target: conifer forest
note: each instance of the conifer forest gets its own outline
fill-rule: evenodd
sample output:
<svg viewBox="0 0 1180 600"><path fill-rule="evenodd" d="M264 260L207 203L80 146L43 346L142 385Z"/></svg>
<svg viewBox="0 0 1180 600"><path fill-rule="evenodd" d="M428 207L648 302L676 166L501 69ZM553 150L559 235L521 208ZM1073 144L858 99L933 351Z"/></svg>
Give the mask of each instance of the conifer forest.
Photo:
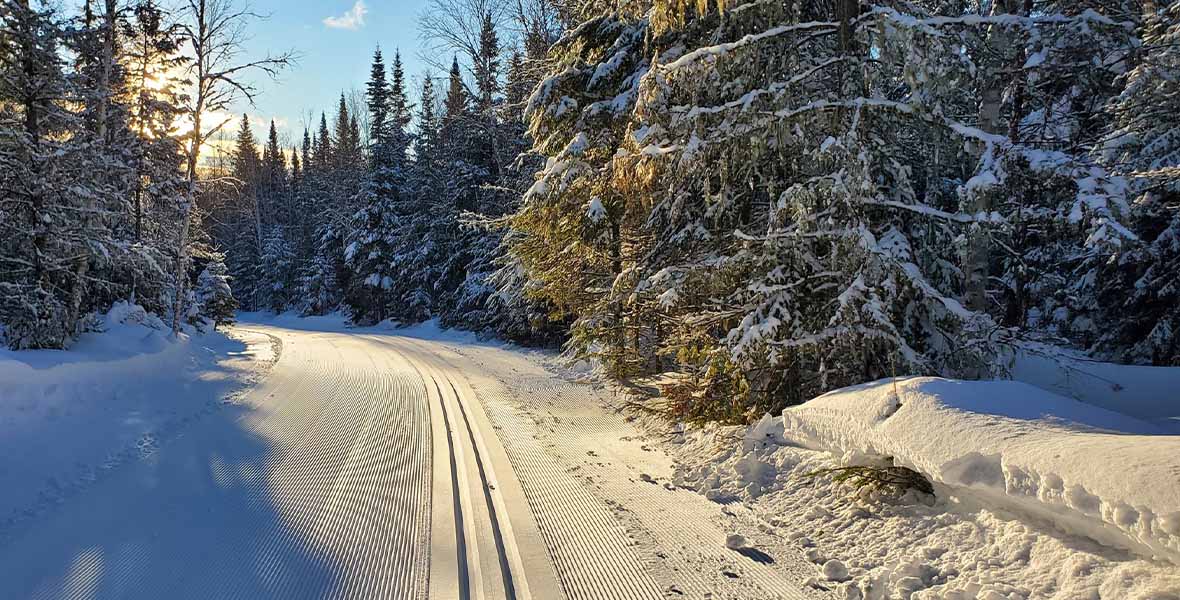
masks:
<svg viewBox="0 0 1180 600"><path fill-rule="evenodd" d="M442 49L437 70L407 74L399 47L383 46L352 60L370 65L369 77L320 108L293 139L243 117L209 123L209 115L253 98L255 78L300 76L298 53L240 53L243 31L257 15L235 0L84 0L74 3L0 0L0 340L12 349L67 348L117 301L136 302L178 331L229 323L237 310L346 315L356 325L428 321L526 345L558 348L622 380L666 373L663 410L683 420L741 422L844 386L900 374L982 379L1005 378L1015 348L1070 348L1098 360L1134 365L1180 366L1180 2L1172 0L440 0L426 3L419 29Z"/></svg>

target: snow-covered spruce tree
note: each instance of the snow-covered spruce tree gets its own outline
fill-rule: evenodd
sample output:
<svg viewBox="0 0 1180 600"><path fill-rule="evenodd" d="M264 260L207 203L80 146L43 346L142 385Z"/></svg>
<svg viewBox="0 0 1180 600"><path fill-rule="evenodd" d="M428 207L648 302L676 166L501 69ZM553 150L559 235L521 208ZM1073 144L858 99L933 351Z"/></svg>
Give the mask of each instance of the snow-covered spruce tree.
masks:
<svg viewBox="0 0 1180 600"><path fill-rule="evenodd" d="M1180 1L1166 2L1144 2L1140 35L1143 46L1131 57L1132 65L1123 78L1125 86L1108 107L1114 127L1101 151L1104 164L1129 179L1135 196L1131 209L1131 227L1143 243L1124 245L1114 257L1095 262L1082 279L1100 290L1092 300L1094 321L1103 325L1094 345L1102 356L1125 362L1180 366L1180 126L1175 115L1180 114Z"/></svg>
<svg viewBox="0 0 1180 600"><path fill-rule="evenodd" d="M78 312L72 304L76 291L86 284L77 271L80 260L86 262L96 249L89 244L78 215L90 207L93 189L88 182L87 142L78 135L84 125L79 115L70 110L71 100L78 100L78 87L65 74L60 48L63 32L58 14L32 8L28 0L8 0L0 4L0 234L0 322L5 324L7 344L14 348L62 348L76 333Z"/></svg>
<svg viewBox="0 0 1180 600"><path fill-rule="evenodd" d="M297 273L296 255L285 233L285 228L280 225L272 225L267 228L259 261L260 280L265 284L264 295L267 303L263 307L277 313L286 310L296 303Z"/></svg>
<svg viewBox="0 0 1180 600"><path fill-rule="evenodd" d="M524 151L519 123L505 121L503 110L506 99L501 95L500 44L495 25L490 14L485 14L481 20L478 52L473 67L476 91L468 119L469 128L474 132L468 151L469 160L484 176L471 180L470 185L483 187L472 191L475 201L459 218L458 243L468 252L469 258L463 279L453 291L449 291L441 321L446 325L477 329L489 327L491 318L488 301L495 290L490 278L499 268L497 261L503 252L500 231L490 226L495 220L513 210L522 174L513 163L515 156Z"/></svg>
<svg viewBox="0 0 1180 600"><path fill-rule="evenodd" d="M341 304L343 286L340 275L343 269L343 247L340 241L340 234L334 222L322 223L323 214L317 212L317 207L322 206L328 175L320 170L313 158L313 143L311 134L305 129L299 153L293 153L292 194L291 201L293 213L297 215L288 230L292 233L297 254L300 258L299 285L300 311L305 314L320 315L336 310ZM294 166L298 165L297 176Z"/></svg>
<svg viewBox="0 0 1180 600"><path fill-rule="evenodd" d="M386 75L386 68L380 48L375 53L366 89L368 105L371 143L369 171L360 192L360 208L353 217L344 256L352 276L345 298L355 321L365 323L377 322L388 318L397 298L392 291L397 273L392 266L400 226L399 203L405 176L405 153L398 143L402 126L391 114L391 91Z"/></svg>
<svg viewBox="0 0 1180 600"><path fill-rule="evenodd" d="M623 145L639 83L649 67L646 44L649 23L640 14L623 13L593 18L566 35L550 51L553 75L540 84L529 100L525 112L535 151L550 158L533 186L524 194L521 207L511 219L510 250L531 283L523 288L530 300L552 304L551 317L556 320L573 320L571 347L575 352L602 360L614 374L623 375L631 369L624 355L623 313L612 299L611 288L622 273L622 205L610 202L611 195L621 199L624 190L615 190L609 176L612 157Z"/></svg>
<svg viewBox="0 0 1180 600"><path fill-rule="evenodd" d="M538 283L530 279L519 258L511 253L516 233L508 225L507 217L519 209L521 198L533 182L532 174L544 167L544 156L533 151L524 122L524 109L530 94L543 78L549 48L557 38L553 23L546 19L543 10L518 19L524 32L521 49L513 49L507 62L504 86L504 98L499 111L506 161L495 187L508 202L496 205L497 212L482 219L480 225L488 230L484 239L495 239L496 246L480 254L475 262L480 265L489 263L495 270L482 276L482 293L487 294L481 305L459 315L466 327L491 330L501 337L519 342L555 346L564 341L568 323L561 319L550 319L554 307L550 302L533 293Z"/></svg>
<svg viewBox="0 0 1180 600"><path fill-rule="evenodd" d="M530 129L539 149L552 157L512 222L520 235L513 250L539 285L536 292L575 316L571 350L600 359L618 375L670 367L686 373L682 383L668 389L676 410L688 417L740 419L836 387L895 373L994 374L1003 367L993 358L1002 330L1004 287L1022 263L1012 258L1020 246L1005 242L1020 230L1022 206L1037 205L1038 216L1054 224L1053 257L1102 251L1097 232L1127 235L1117 220L1123 207L1120 182L1087 158L1085 147L1028 143L1030 108L1065 104L1057 110L1084 117L1086 105L1051 97L1082 86L1073 35L1086 32L1093 39L1125 40L1126 26L1094 10L1023 15L1014 10L979 15L970 3L864 3L841 1L822 6L752 2L688 3L659 1L587 21L556 45L554 75L539 86L529 105ZM1042 67L1056 51L1072 55L1073 72L1062 66L1049 90L1023 83L1028 71ZM1009 87L1024 88L1023 106L1001 93ZM1029 55L1016 66L1001 48L1016 48ZM1045 267L1067 272L1067 264L1045 260ZM1090 46L1098 57L1110 47Z"/></svg>
<svg viewBox="0 0 1180 600"><path fill-rule="evenodd" d="M478 116L478 98L473 98L466 87L458 60L453 58L437 136L438 143L433 161L433 181L425 181L418 191L419 205L434 206L429 220L418 225L428 233L435 254L423 254L416 259L417 264L435 263L437 276L427 284L431 286L437 312L444 314L456 314L462 297L482 285L468 279L474 252L481 249L476 239L480 232L464 228L460 218L463 213L479 213L488 194L480 188L492 178L490 166L495 162L493 144L482 141L494 133L487 128L494 125L494 115L485 121Z"/></svg>
<svg viewBox="0 0 1180 600"><path fill-rule="evenodd" d="M288 200L290 193L286 158L279 144L277 130L273 119L270 123L267 138L259 164L256 209L259 222L274 225L287 225L296 217L291 214Z"/></svg>
<svg viewBox="0 0 1180 600"><path fill-rule="evenodd" d="M232 184L226 187L226 196L219 215L222 229L218 238L228 254L227 262L235 295L247 310L258 310L269 306L268 287L260 268L260 258L263 251L265 231L259 195L262 178L262 160L258 153L258 145L246 114L241 118L231 157L231 169Z"/></svg>
<svg viewBox="0 0 1180 600"><path fill-rule="evenodd" d="M85 205L75 218L86 252L74 257L74 284L68 303L70 321L77 322L87 311L104 309L115 301L128 298L137 280L159 275L150 271L139 274L135 269L142 250L130 244L132 238L129 199L134 193L141 140L130 127L133 99L130 93L125 49L128 24L117 0L86 3L82 12L65 32L65 45L74 65L70 75L74 92L72 107L77 113L81 127L73 132L71 142L80 148L79 157L87 162L76 166L88 190Z"/></svg>
<svg viewBox="0 0 1180 600"><path fill-rule="evenodd" d="M180 54L179 26L168 22L166 12L153 0L140 0L132 6L124 34L127 97L130 108L129 127L136 135L136 144L131 148L136 175L124 226L119 229L122 238L130 237L125 258L110 263L119 273L114 277L130 285L129 297L149 311L161 315L169 313L170 274L174 271L173 249L180 217L178 200L186 191L181 144L177 130L177 121L182 110L176 73L188 60Z"/></svg>
<svg viewBox="0 0 1180 600"><path fill-rule="evenodd" d="M207 264L198 277L195 289L195 299L199 316L211 323L214 330L219 326L233 324L238 304L232 293L229 281L229 274L221 256L215 256Z"/></svg>

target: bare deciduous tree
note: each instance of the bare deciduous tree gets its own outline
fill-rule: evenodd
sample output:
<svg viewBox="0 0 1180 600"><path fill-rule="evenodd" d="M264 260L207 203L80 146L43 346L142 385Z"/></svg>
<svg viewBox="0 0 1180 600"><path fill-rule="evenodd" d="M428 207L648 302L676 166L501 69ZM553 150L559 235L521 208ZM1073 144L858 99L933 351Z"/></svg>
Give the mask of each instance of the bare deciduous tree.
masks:
<svg viewBox="0 0 1180 600"><path fill-rule="evenodd" d="M422 56L423 60L439 71L445 72L449 69L451 53L457 52L466 56L469 64L473 64L479 54L481 29L484 15L489 15L495 25L501 24L510 17L513 0L429 0L419 18L419 33L427 46Z"/></svg>
<svg viewBox="0 0 1180 600"><path fill-rule="evenodd" d="M186 288L189 251L189 237L200 153L204 144L228 123L230 118L206 128L202 118L209 113L228 110L235 102L244 99L253 104L259 90L247 78L250 73L260 73L273 78L297 60L297 55L291 51L254 60L240 60L246 38L246 26L253 20L265 18L244 3L240 5L232 0L186 0L181 7L183 37L192 55L189 65L189 75L193 87L186 112L191 121L192 129L185 148L188 191L182 200L181 215L182 220L178 242L173 320L173 333L178 332L185 309Z"/></svg>

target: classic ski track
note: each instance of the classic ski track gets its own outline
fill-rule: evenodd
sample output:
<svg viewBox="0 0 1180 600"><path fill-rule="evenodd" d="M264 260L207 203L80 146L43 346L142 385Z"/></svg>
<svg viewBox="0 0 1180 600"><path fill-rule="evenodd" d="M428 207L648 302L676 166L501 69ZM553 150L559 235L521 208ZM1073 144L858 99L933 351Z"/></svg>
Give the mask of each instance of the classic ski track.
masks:
<svg viewBox="0 0 1180 600"><path fill-rule="evenodd" d="M804 598L794 581L784 577L772 567L754 561L728 550L716 542L719 525L714 519L704 522L694 519L685 520L677 509L683 505L685 495L697 496L695 492L684 490L668 490L661 485L606 476L598 478L599 485L607 489L610 497L626 498L625 511L642 523L648 530L659 532L658 539L666 546L684 549L685 553L697 556L702 561L719 567L705 573L683 559L684 554L670 555L669 560L675 563L685 585L699 594L753 585L756 598ZM557 427L552 433L557 448L574 448L586 446L579 438L592 437L604 438L624 430L625 423L618 414L605 411L595 411L588 414L584 411L576 417L576 426ZM563 395L558 388L566 388L565 402L582 390L568 384L547 385L539 392L555 406L563 403ZM736 574L741 582L731 580L723 571ZM604 453L611 454L608 446ZM620 457L612 457L617 463Z"/></svg>
<svg viewBox="0 0 1180 600"><path fill-rule="evenodd" d="M669 490L660 485L638 481L636 472L629 472L630 477L619 477L619 469L609 464L598 465L604 458L618 465L626 465L625 457L614 456L608 444L596 444L602 453L596 460L570 455L568 450L587 447L586 439L604 442L627 432L640 435L620 414L600 407L603 403L587 385L566 382L546 372L535 376L523 376L510 383L493 378L482 390L488 400L507 408L492 411L500 431L526 429L515 438L528 438L517 442L536 446L536 429L546 429L544 449L563 458L562 462L581 472L597 475L587 488L599 502L612 506L613 518L627 524L628 535L648 537L658 546L672 551L662 553L658 560L674 574L677 588L691 597L746 597L806 599L798 584L812 574L800 558L794 565L789 555L777 566L763 564L726 549L720 539L732 524L724 522L720 513L706 520L684 519L684 501L701 502L694 491ZM759 524L743 518L742 525L749 531L757 531ZM467 362L472 359L452 348L446 348ZM652 564L657 557L641 554L644 563ZM524 414L506 407L528 407ZM449 361L435 347L435 352L443 361Z"/></svg>
<svg viewBox="0 0 1180 600"><path fill-rule="evenodd" d="M239 503L214 506L210 522L229 523L223 530L207 530L205 545L170 543L157 547L151 531L169 518L149 512L144 531L139 527L134 511L155 508L154 500L136 497L117 517L118 526L92 525L99 528L130 527L134 530L124 538L135 543L96 549L78 548L69 562L22 584L30 587L9 598L145 597L150 598L427 598L428 561L431 467L429 413L419 380L387 352L372 352L372 345L351 336L310 333L294 337L269 378L247 396L250 413L204 423L169 447L170 455L183 457L191 449L214 453L190 455L197 460L209 459L207 489L229 486ZM105 496L152 473L145 463L92 490ZM50 523L63 542L70 539L68 522L95 522L85 515L84 499L68 509L65 521ZM260 454L243 443L239 429L266 441ZM205 513L194 505L181 505L189 515ZM109 569L112 559L137 568ZM252 519L255 508L273 516L268 519ZM30 536L30 546L57 555Z"/></svg>
<svg viewBox="0 0 1180 600"><path fill-rule="evenodd" d="M431 398L436 435L445 439L435 441L435 451L446 450L449 459L436 461L434 473L435 481L449 480L449 485L435 485L434 494L449 492L452 500L432 506L434 527L431 550L431 598L527 600L532 598L547 600L559 593L555 575L549 573L547 555L543 564L522 557L515 532L528 532L527 523L513 522L504 498L506 480L498 479L489 454L489 446L451 372L438 366L431 356L416 352L402 341L370 335L370 339L402 357L421 377ZM454 535L453 546L445 535ZM453 581L450 577L452 572L458 573Z"/></svg>
<svg viewBox="0 0 1180 600"><path fill-rule="evenodd" d="M745 560L719 547L717 522L684 520L677 493L647 483L627 482L625 464L598 469L572 455L631 426L607 411L584 409L596 399L585 388L559 382L527 359L477 349L466 359L447 344L398 336L289 330L259 325L284 340L283 352L267 378L240 402L244 413L213 416L160 449L178 493L143 485L157 475L147 461L101 483L64 512L40 519L43 536L29 536L21 543L51 559L45 570L17 579L17 598L145 597L150 598L375 598L462 600L634 600L682 595L694 597L799 597L778 592L769 566L737 564L742 583L720 581L704 559ZM86 540L108 540L99 546L70 546L73 526L85 524ZM111 511L108 521L85 514L91 500ZM489 373L469 369L472 357L497 364ZM0 548L0 573L5 557L24 550ZM191 523L170 525L177 516Z"/></svg>
<svg viewBox="0 0 1180 600"><path fill-rule="evenodd" d="M662 597L659 587L642 566L637 555L632 550L634 544L608 507L538 445L529 425L521 422L505 423L494 413L492 419L520 481L556 568L566 595L570 599L636 600ZM460 370L438 356L439 346L406 338L398 338L397 343L414 347L417 354L430 356L444 365L450 373L462 374Z"/></svg>
<svg viewBox="0 0 1180 600"><path fill-rule="evenodd" d="M264 538L257 554L274 558L263 570L276 597L408 598L425 596L426 551L428 499L424 493L430 478L429 432L421 429L427 417L423 400L412 395L411 382L395 376L387 357L351 349L365 360L344 360L345 371L316 368L321 359L309 356L302 372L315 372L315 380L302 382L289 395L326 399L321 402L283 402L254 428L271 439L274 447L252 480L259 481L278 506L286 523L285 536ZM338 568L335 579L315 581L300 578L294 573L281 573L278 559L289 544L298 543L301 536L318 561ZM355 346L346 339L324 341L342 353L336 341ZM243 540L260 540L248 532L240 532Z"/></svg>

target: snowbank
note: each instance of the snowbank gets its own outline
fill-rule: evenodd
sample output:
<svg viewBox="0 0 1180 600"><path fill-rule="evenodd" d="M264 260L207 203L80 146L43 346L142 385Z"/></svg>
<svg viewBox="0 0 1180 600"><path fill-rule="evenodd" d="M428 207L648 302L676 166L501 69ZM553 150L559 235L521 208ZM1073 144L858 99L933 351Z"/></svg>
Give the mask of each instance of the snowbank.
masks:
<svg viewBox="0 0 1180 600"><path fill-rule="evenodd" d="M1053 347L1031 345L1016 355L1011 374L1013 379L1034 385L1051 392L1120 413L1159 424L1176 432L1180 432L1180 367L1163 367L1124 365L1097 361Z"/></svg>
<svg viewBox="0 0 1180 600"><path fill-rule="evenodd" d="M912 468L953 494L1050 523L1062 531L1180 564L1180 436L1167 435L1157 426L1014 381L969 382L932 378L910 378L880 381L835 391L783 412L783 437L806 447L846 455L851 461L867 455L892 457L895 464Z"/></svg>
<svg viewBox="0 0 1180 600"><path fill-rule="evenodd" d="M136 305L119 303L99 319L99 331L85 334L68 350L0 351L0 537L12 526L47 509L129 460L151 453L154 447L199 415L220 406L224 399L254 379L275 357L268 337L241 331L233 339L221 333L192 332L173 338L166 324Z"/></svg>
<svg viewBox="0 0 1180 600"><path fill-rule="evenodd" d="M111 375L113 371L130 374L149 365L160 366L178 361L189 341L189 335L182 334L179 340L171 339L169 328L157 317L146 312L142 307L121 302L112 307L108 313L98 318L98 332L83 334L68 351L52 350L37 350L15 351L0 347L0 399L11 399L18 395L28 396L27 391L14 386L44 382L57 388L64 384L88 381L101 375Z"/></svg>

